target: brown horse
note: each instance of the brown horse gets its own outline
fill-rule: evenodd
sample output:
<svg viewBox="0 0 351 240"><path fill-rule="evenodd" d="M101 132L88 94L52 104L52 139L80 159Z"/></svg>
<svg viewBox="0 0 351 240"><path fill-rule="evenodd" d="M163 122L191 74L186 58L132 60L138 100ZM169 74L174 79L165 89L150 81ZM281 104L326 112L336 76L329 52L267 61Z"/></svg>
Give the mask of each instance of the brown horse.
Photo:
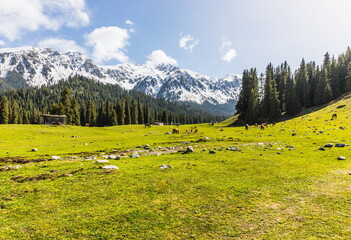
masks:
<svg viewBox="0 0 351 240"><path fill-rule="evenodd" d="M145 124L145 129L146 127L151 128L151 124Z"/></svg>
<svg viewBox="0 0 351 240"><path fill-rule="evenodd" d="M178 128L174 128L172 131L173 134L179 134L179 129Z"/></svg>
<svg viewBox="0 0 351 240"><path fill-rule="evenodd" d="M247 123L245 126L246 131L247 130L249 130L249 125Z"/></svg>

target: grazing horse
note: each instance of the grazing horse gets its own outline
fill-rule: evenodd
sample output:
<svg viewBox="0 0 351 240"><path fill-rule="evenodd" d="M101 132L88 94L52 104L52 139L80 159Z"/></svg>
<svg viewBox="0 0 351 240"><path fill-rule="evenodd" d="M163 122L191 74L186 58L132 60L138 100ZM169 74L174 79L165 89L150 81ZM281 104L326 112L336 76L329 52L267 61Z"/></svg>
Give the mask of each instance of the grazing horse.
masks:
<svg viewBox="0 0 351 240"><path fill-rule="evenodd" d="M174 128L172 131L173 134L179 134L179 129L178 128Z"/></svg>
<svg viewBox="0 0 351 240"><path fill-rule="evenodd" d="M249 125L247 123L245 126L246 131L247 130L249 129Z"/></svg>
<svg viewBox="0 0 351 240"><path fill-rule="evenodd" d="M91 123L86 123L85 125L86 127L90 127L91 125Z"/></svg>
<svg viewBox="0 0 351 240"><path fill-rule="evenodd" d="M146 127L151 128L151 124L145 124L145 129Z"/></svg>
<svg viewBox="0 0 351 240"><path fill-rule="evenodd" d="M198 129L197 129L193 132L196 133L198 132Z"/></svg>
<svg viewBox="0 0 351 240"><path fill-rule="evenodd" d="M337 118L337 114L335 112L332 116L331 120L333 120Z"/></svg>
<svg viewBox="0 0 351 240"><path fill-rule="evenodd" d="M264 130L265 129L265 125L263 124L261 124L260 127L261 130Z"/></svg>

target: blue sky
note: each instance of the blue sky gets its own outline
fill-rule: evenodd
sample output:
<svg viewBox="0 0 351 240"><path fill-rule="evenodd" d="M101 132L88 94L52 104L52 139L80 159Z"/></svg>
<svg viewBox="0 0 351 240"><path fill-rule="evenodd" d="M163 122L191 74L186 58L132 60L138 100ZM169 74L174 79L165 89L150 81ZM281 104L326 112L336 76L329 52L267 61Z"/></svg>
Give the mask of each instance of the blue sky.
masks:
<svg viewBox="0 0 351 240"><path fill-rule="evenodd" d="M0 0L0 47L7 48L27 45L54 48L61 51L75 50L83 52L101 65L110 65L129 62L143 65L146 61L155 63L164 62L176 63L180 66L215 77L221 77L230 73L241 74L243 70L252 67L257 67L259 72L264 71L265 66L271 61L275 66L286 60L293 68L297 67L303 57L308 61L313 60L320 64L326 51L337 56L351 46L351 1L347 0L221 0L10 0Z"/></svg>

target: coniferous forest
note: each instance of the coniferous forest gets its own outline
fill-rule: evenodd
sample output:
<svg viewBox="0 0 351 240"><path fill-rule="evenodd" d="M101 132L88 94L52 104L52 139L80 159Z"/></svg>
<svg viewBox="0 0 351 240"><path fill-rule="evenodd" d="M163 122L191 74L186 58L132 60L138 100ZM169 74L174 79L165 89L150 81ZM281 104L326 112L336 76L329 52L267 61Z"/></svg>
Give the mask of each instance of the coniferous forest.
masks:
<svg viewBox="0 0 351 240"><path fill-rule="evenodd" d="M258 76L256 69L244 70L242 81L242 88L236 108L236 113L239 114L239 121L250 124L261 122L277 121L281 118L283 113L289 116L297 114L304 108L320 105L331 101L346 92L351 91L351 50L349 47L346 52L342 54L337 58L331 57L328 52L324 56L323 64L320 66L313 61L306 63L303 58L299 67L295 72L292 72L290 67L286 61L275 68L271 63L266 68L265 73Z"/></svg>
<svg viewBox="0 0 351 240"><path fill-rule="evenodd" d="M16 87L10 86L7 81L0 81L1 90L6 90L0 94L1 98L0 107L0 123L5 124L33 124L38 123L40 114L67 115L66 123L74 125L84 125L87 123L92 126L106 126L136 124L147 124L153 121L160 121L169 124L173 123L186 124L192 124L221 121L224 117L210 114L197 109L187 104L176 103L168 101L164 99L156 99L143 93L136 91L126 91L117 85L103 84L80 76L76 76L65 81L61 81L57 84L50 86L43 86L39 88L29 88L25 85L19 90L8 90Z"/></svg>

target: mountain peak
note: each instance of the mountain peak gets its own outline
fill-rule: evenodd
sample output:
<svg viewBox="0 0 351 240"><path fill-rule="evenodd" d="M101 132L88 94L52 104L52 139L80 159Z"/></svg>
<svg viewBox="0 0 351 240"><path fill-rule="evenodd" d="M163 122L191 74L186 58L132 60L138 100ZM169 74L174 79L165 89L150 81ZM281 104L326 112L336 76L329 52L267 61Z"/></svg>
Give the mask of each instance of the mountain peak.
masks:
<svg viewBox="0 0 351 240"><path fill-rule="evenodd" d="M76 52L69 52L63 53L47 48L26 47L0 49L0 77L6 77L7 73L14 72L20 73L30 86L52 85L61 80L65 80L73 75L80 75L103 83L116 84L127 90L136 90L144 92L155 97L161 97L173 101L188 101L200 104L206 102L213 104L224 104L237 99L241 86L241 82L239 76L232 74L220 79L214 78L186 69L180 69L175 60L165 55L163 51L155 51L148 57L149 59L145 65L139 65L130 63L120 64L113 66L102 66L98 65L92 60L80 53Z"/></svg>

